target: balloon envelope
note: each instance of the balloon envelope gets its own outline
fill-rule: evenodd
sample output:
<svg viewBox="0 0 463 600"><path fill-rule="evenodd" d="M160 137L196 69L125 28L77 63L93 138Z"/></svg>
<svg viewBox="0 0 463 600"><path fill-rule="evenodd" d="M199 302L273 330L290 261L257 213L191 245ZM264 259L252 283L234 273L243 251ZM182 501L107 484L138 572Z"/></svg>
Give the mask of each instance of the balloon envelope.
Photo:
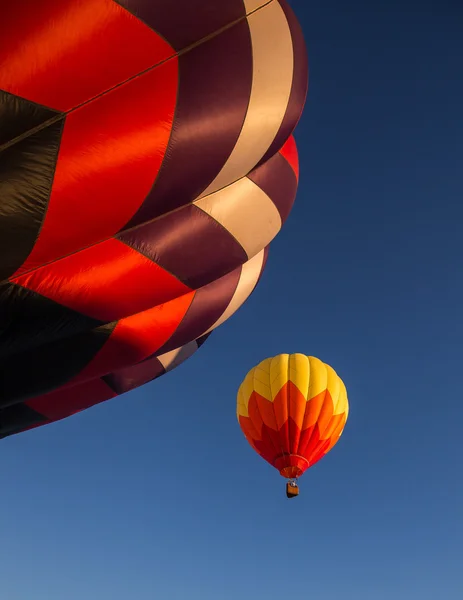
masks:
<svg viewBox="0 0 463 600"><path fill-rule="evenodd" d="M349 408L345 385L333 369L315 357L298 354L281 354L275 357L266 359L249 371L239 389L237 397L237 415L240 426L247 440L257 453L279 471L282 476L289 479L297 478L329 452L339 440L347 420Z"/></svg>
<svg viewBox="0 0 463 600"><path fill-rule="evenodd" d="M303 110L307 86L307 60L301 30L286 1L228 0L212 3L208 0L19 0L3 5L0 28L0 328L0 431L13 433L27 426L61 418L120 390L112 385L125 370L143 364L130 374L133 387L146 381L148 361L185 347L215 329L240 307L255 287L264 267L268 246L280 230L291 209L297 188L298 160L292 132ZM50 393L58 399L50 405Z"/></svg>

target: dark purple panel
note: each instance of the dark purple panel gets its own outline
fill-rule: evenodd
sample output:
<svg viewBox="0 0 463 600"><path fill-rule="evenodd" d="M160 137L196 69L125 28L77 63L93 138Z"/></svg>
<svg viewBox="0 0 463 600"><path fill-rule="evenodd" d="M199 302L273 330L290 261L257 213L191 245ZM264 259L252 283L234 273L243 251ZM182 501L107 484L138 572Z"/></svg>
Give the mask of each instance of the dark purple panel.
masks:
<svg viewBox="0 0 463 600"><path fill-rule="evenodd" d="M284 157L279 153L249 174L248 178L264 191L271 199L279 211L283 224L290 212L295 200L297 189L297 179L293 169Z"/></svg>
<svg viewBox="0 0 463 600"><path fill-rule="evenodd" d="M192 289L197 289L225 275L246 261L247 256L243 248L227 230L205 212L193 205L188 206L156 220L119 234L118 239L154 261L187 285Z"/></svg>
<svg viewBox="0 0 463 600"><path fill-rule="evenodd" d="M168 341L157 353L158 356L182 346L199 337L217 321L225 311L232 299L240 279L242 268L239 268L218 280L202 288L196 292L194 299L182 322L173 335Z"/></svg>
<svg viewBox="0 0 463 600"><path fill-rule="evenodd" d="M301 116L306 99L308 88L308 74L309 70L308 61L307 50L302 30L300 25L292 9L285 0L278 0L284 11L289 24L292 36L294 56L294 68L292 88L287 110L278 134L267 152L259 164L262 164L279 151L290 136L297 124Z"/></svg>
<svg viewBox="0 0 463 600"><path fill-rule="evenodd" d="M245 8L242 0L115 0L121 5L127 9L166 39L172 47L179 51L239 19L245 17Z"/></svg>
<svg viewBox="0 0 463 600"><path fill-rule="evenodd" d="M230 155L239 137L246 114L251 91L253 70L251 41L248 25L245 21L181 56L179 66L179 93L173 130L164 161L152 190L139 210L127 225L125 229L148 221L164 213L191 202L199 196L218 174Z"/></svg>
<svg viewBox="0 0 463 600"><path fill-rule="evenodd" d="M164 374L165 370L163 366L157 358L151 358L143 362L120 370L115 373L102 377L103 381L110 386L113 391L118 394L122 394L134 389L151 381Z"/></svg>

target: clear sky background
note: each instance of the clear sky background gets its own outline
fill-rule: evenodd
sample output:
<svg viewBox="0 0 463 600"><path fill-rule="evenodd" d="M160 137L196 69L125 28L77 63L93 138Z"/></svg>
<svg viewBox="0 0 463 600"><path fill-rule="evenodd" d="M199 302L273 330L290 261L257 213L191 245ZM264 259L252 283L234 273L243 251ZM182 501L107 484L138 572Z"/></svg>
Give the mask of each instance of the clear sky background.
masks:
<svg viewBox="0 0 463 600"><path fill-rule="evenodd" d="M292 0L307 38L311 72L308 102L297 133L301 163L301 182L296 204L288 222L272 246L265 276L249 301L189 362L157 382L72 418L1 442L0 547L0 600L276 600L287 596L332 600L459 600L463 597L463 423L463 76L462 8L457 0L436 1ZM242 377L257 361L280 352L305 352L332 364L346 383L352 410L340 444L301 479L301 497L289 503L284 496L284 480L248 447L235 420L235 394Z"/></svg>

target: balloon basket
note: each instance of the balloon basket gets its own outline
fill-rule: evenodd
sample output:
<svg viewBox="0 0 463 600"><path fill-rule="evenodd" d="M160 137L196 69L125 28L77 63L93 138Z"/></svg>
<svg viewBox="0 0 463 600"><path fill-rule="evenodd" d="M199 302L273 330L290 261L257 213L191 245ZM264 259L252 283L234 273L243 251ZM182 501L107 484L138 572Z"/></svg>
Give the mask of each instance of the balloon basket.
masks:
<svg viewBox="0 0 463 600"><path fill-rule="evenodd" d="M294 482L288 482L286 485L286 497L290 499L298 496L299 494L299 489L296 483Z"/></svg>

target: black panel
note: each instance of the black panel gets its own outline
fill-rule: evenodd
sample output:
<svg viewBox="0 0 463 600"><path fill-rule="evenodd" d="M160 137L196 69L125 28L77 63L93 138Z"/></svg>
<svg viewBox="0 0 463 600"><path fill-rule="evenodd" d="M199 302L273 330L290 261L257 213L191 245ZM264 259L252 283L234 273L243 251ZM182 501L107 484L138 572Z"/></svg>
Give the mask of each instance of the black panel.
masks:
<svg viewBox="0 0 463 600"><path fill-rule="evenodd" d="M28 257L39 233L46 211L54 174L64 120L64 116L57 121L33 133L25 134L49 119L57 117L61 114L0 90L0 143L4 144L0 148L0 280L5 279L14 273Z"/></svg>
<svg viewBox="0 0 463 600"><path fill-rule="evenodd" d="M23 135L37 127L44 124L51 119L56 118L63 114L57 111L42 106L20 97L1 90L0 91L0 153L2 150L2 146L13 141L18 137Z"/></svg>
<svg viewBox="0 0 463 600"><path fill-rule="evenodd" d="M36 292L27 289L15 284L8 283L0 283L0 359L9 355L39 347L63 338L90 331L104 324L104 323L83 315L42 296Z"/></svg>
<svg viewBox="0 0 463 600"><path fill-rule="evenodd" d="M83 370L103 347L117 324L113 323L82 334L2 359L0 363L0 407L12 405L54 390L68 382Z"/></svg>
<svg viewBox="0 0 463 600"><path fill-rule="evenodd" d="M22 403L4 409L0 409L0 439L20 432L29 427L34 425L45 424L49 420L26 405Z"/></svg>

